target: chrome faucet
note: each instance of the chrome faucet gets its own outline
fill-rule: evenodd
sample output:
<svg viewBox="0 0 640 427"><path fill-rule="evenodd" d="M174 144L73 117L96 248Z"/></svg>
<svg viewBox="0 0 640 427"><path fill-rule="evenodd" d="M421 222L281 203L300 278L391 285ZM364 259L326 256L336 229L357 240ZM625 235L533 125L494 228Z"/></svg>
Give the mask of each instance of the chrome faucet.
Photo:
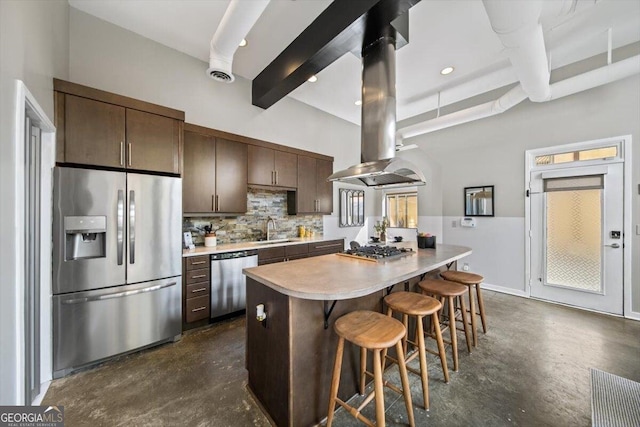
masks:
<svg viewBox="0 0 640 427"><path fill-rule="evenodd" d="M273 225L273 229L274 231L277 229L275 220L271 217L269 216L266 223L266 227L267 241L271 240L270 230L270 226L268 225L272 224Z"/></svg>

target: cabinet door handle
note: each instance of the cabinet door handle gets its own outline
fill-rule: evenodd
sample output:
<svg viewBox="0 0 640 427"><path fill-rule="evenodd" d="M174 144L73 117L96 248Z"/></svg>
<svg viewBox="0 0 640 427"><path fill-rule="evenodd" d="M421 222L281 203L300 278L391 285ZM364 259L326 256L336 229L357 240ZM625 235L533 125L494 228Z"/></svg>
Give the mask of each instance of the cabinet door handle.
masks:
<svg viewBox="0 0 640 427"><path fill-rule="evenodd" d="M211 204L212 208L212 211L216 212L215 201L215 197L217 196L213 195L212 196L212 200L211 198L212 206Z"/></svg>
<svg viewBox="0 0 640 427"><path fill-rule="evenodd" d="M192 262L191 265L197 265L204 264L208 261L199 261L195 262Z"/></svg>
<svg viewBox="0 0 640 427"><path fill-rule="evenodd" d="M131 166L132 164L132 145L129 141L128 146L128 165Z"/></svg>
<svg viewBox="0 0 640 427"><path fill-rule="evenodd" d="M218 212L219 210L219 197L217 194L215 197L215 211Z"/></svg>
<svg viewBox="0 0 640 427"><path fill-rule="evenodd" d="M275 174L275 185L279 184L278 183L278 172L276 169Z"/></svg>
<svg viewBox="0 0 640 427"><path fill-rule="evenodd" d="M275 185L275 174L273 170L271 172L271 184L274 185Z"/></svg>
<svg viewBox="0 0 640 427"><path fill-rule="evenodd" d="M204 291L208 288L201 288L193 290L190 292L195 293L199 292Z"/></svg>
<svg viewBox="0 0 640 427"><path fill-rule="evenodd" d="M201 275L191 276L192 280L193 279L203 278L207 276L208 275L205 274Z"/></svg>
<svg viewBox="0 0 640 427"><path fill-rule="evenodd" d="M124 166L124 160L125 162L124 156L125 158L124 147L124 141L121 141L120 144L120 165L123 166Z"/></svg>
<svg viewBox="0 0 640 427"><path fill-rule="evenodd" d="M204 306L206 307L201 307L194 309L190 310L193 312L196 312L201 311L206 309L208 307Z"/></svg>

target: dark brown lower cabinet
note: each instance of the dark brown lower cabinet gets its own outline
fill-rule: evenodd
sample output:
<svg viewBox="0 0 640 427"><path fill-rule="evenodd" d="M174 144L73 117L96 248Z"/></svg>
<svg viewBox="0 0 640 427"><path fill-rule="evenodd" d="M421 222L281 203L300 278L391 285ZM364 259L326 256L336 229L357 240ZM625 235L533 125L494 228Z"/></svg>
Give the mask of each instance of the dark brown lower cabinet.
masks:
<svg viewBox="0 0 640 427"><path fill-rule="evenodd" d="M340 252L344 249L344 239L336 239L336 240L290 245L258 249L258 265L262 265L310 257L323 255Z"/></svg>
<svg viewBox="0 0 640 427"><path fill-rule="evenodd" d="M210 259L209 255L203 255L183 258L183 330L194 328L208 323L210 316Z"/></svg>

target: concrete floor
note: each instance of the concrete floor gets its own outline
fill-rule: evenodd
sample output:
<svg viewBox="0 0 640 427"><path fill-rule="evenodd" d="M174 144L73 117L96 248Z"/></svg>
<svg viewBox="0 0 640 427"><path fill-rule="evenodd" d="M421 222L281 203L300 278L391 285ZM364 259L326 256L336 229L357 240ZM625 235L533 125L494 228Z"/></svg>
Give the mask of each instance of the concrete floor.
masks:
<svg viewBox="0 0 640 427"><path fill-rule="evenodd" d="M486 335L480 334L478 348L468 355L462 342L459 373L451 372L450 384L443 383L441 370L434 356L428 356L431 400L429 413L422 408L420 378L410 374L416 426L590 426L590 397L589 368L593 367L640 382L640 323L527 299L485 291L489 330ZM95 368L52 382L42 405L64 405L66 426L160 426L269 426L268 422L246 390L247 375L244 369L244 318L239 318L186 334L180 342L119 358ZM388 425L407 425L403 398L388 389L385 394ZM335 418L334 426L363 425L340 409ZM399 384L396 366L387 370L386 375ZM362 412L367 416L374 418L373 404Z"/></svg>

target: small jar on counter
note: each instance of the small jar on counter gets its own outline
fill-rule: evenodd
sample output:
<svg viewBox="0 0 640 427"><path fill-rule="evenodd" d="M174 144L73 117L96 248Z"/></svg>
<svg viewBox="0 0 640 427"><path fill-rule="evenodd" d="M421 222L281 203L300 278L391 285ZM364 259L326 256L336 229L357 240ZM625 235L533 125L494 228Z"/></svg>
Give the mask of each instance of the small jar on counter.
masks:
<svg viewBox="0 0 640 427"><path fill-rule="evenodd" d="M302 226L298 226L298 237L305 237L306 233L305 226L301 225Z"/></svg>

